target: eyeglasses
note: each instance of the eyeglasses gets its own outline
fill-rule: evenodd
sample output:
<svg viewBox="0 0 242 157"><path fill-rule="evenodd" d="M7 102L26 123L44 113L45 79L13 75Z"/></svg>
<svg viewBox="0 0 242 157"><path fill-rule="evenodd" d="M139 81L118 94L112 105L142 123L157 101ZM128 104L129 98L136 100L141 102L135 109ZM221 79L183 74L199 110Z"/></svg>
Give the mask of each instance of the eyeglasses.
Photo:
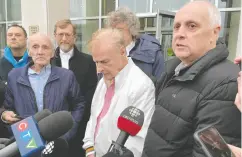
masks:
<svg viewBox="0 0 242 157"><path fill-rule="evenodd" d="M58 38L63 38L65 36L67 38L69 38L73 36L73 34L63 33L59 33L61 34L56 34Z"/></svg>

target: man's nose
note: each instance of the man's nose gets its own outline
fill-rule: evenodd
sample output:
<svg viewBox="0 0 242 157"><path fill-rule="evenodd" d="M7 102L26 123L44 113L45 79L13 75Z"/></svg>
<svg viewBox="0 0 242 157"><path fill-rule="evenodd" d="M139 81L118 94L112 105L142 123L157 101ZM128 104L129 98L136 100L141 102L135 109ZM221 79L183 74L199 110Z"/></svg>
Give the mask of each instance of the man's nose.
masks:
<svg viewBox="0 0 242 157"><path fill-rule="evenodd" d="M174 32L174 33L175 38L179 39L177 38L181 39L184 39L186 35L186 32L184 27L182 25L179 29Z"/></svg>

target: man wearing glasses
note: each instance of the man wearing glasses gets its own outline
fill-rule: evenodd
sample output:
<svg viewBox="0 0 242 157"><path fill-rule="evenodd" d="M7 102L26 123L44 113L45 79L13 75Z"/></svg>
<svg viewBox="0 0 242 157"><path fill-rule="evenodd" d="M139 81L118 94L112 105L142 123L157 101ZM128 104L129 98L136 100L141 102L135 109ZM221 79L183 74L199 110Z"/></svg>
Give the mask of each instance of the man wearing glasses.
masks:
<svg viewBox="0 0 242 157"><path fill-rule="evenodd" d="M70 142L70 156L75 157L84 157L85 153L81 146L83 145L81 142L84 137L86 126L90 116L90 110L92 98L96 88L97 80L97 76L95 63L93 61L91 56L87 54L80 52L75 45L76 37L76 26L68 19L58 21L55 25L54 32L56 42L57 42L58 46L56 50L54 59L53 60L53 64L60 67L68 69L74 72L76 78L85 97L86 103L84 114L82 121L80 122L76 137Z"/></svg>

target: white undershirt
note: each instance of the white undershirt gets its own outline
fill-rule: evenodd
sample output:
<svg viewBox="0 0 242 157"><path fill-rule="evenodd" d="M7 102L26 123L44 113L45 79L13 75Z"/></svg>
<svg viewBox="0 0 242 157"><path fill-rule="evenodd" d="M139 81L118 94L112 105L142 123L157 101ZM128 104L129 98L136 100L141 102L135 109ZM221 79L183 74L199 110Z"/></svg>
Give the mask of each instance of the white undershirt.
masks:
<svg viewBox="0 0 242 157"><path fill-rule="evenodd" d="M133 41L128 45L126 47L126 51L128 57L131 50L132 50L135 45L135 42Z"/></svg>
<svg viewBox="0 0 242 157"><path fill-rule="evenodd" d="M60 55L62 68L70 69L69 68L69 60L73 55L73 49L72 49L68 52L63 52L60 48Z"/></svg>

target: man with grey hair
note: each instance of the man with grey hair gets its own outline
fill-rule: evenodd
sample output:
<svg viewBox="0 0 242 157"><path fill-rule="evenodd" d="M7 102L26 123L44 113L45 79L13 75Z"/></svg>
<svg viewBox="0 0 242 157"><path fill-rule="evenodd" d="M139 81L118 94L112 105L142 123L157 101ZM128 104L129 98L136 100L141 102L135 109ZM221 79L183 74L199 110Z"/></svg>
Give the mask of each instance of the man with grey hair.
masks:
<svg viewBox="0 0 242 157"><path fill-rule="evenodd" d="M89 45L90 52L92 52L93 59L97 67L97 71L104 73L103 77L99 82L93 97L91 109L91 114L85 134L83 147L86 151L86 157L101 157L107 153L112 141L116 141L119 135L120 131L117 126L118 118L123 110L130 106L138 108L145 113L144 124L141 130L136 136L128 138L125 144L126 148L133 152L134 157L140 157L143 149L144 141L147 131L155 106L155 88L153 83L134 63L131 58L127 58L125 50L125 42L123 38L123 35L118 29L107 28L98 31L94 34Z"/></svg>
<svg viewBox="0 0 242 157"><path fill-rule="evenodd" d="M143 157L204 157L206 156L200 145L194 140L193 135L195 132L209 125L214 125L223 137L227 143L240 147L241 139L241 115L233 103L237 92L237 76L240 69L230 61L226 59L229 53L225 44L218 40L219 32L221 28L220 22L220 14L216 7L209 2L205 1L195 1L189 3L183 7L176 13L174 21L173 36L172 47L177 57L167 62L165 71L156 85L156 107L146 138L143 153Z"/></svg>
<svg viewBox="0 0 242 157"><path fill-rule="evenodd" d="M44 109L47 109L54 113L55 112L63 110L71 111L72 117L73 115L74 125L72 129L64 135L64 139L68 141L75 136L78 124L82 118L85 103L84 98L81 92L78 84L74 75L72 71L50 65L50 61L54 54L54 48L49 37L43 34L37 33L30 37L28 44L29 56L31 56L33 61L25 66L20 68L14 69L9 73L8 78L8 82L6 90L4 106L10 113L6 114L2 113L2 118L5 123L11 124L19 120L16 116L17 115L23 118L34 115L35 113L40 111Z"/></svg>
<svg viewBox="0 0 242 157"><path fill-rule="evenodd" d="M163 54L161 45L160 45L158 40L157 40L153 37L147 34L145 34L139 35L140 27L140 23L138 17L131 11L127 8L120 8L117 10L109 13L107 18L105 22L106 23L106 27L116 28L122 31L122 32L124 36L126 49L126 54L127 56L132 58L133 62L145 73L150 77L152 78L154 77L158 79L159 78L164 69L164 59L162 55Z"/></svg>

